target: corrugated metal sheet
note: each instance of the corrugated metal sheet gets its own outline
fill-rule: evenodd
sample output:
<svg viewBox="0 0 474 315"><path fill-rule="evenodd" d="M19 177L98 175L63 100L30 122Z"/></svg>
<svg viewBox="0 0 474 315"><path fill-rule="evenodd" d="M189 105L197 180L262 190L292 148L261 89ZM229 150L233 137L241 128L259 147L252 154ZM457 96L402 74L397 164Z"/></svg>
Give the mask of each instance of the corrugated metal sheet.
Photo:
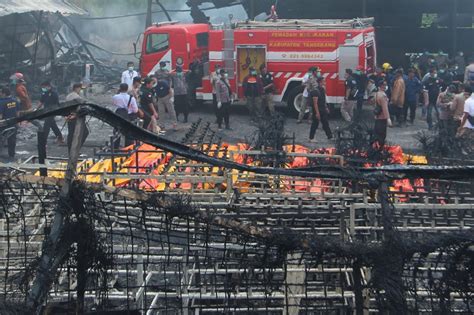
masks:
<svg viewBox="0 0 474 315"><path fill-rule="evenodd" d="M66 15L71 14L86 14L87 12L77 6L72 4L65 0L0 0L0 16L9 15L15 13L25 13L33 11L58 12Z"/></svg>

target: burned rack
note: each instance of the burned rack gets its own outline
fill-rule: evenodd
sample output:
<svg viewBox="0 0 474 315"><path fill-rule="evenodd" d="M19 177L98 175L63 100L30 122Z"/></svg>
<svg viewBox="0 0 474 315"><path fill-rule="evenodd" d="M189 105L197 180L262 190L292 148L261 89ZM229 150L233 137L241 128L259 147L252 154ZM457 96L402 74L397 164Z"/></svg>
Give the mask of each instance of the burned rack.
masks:
<svg viewBox="0 0 474 315"><path fill-rule="evenodd" d="M128 152L98 151L94 165L111 164L95 172L84 162L66 200L60 195L65 182L60 173L50 172L50 177L37 177L30 168L2 169L0 189L1 246L0 251L0 295L9 303L29 302L34 275L39 273L38 258L47 249L44 245L59 204L69 213L55 256L61 263L52 277L54 282L42 304L58 314L60 307L91 311L141 312L148 314L230 313L259 314L393 313L469 312L473 309L472 266L473 254L474 201L473 184L469 178L441 179L426 171L423 176L385 176L374 183L369 176L352 178L344 171L339 178L332 173L312 171L311 176L301 170L294 175L282 170L262 167L258 156L277 154L223 145L210 126L198 121L179 145L162 140L164 145L183 150L182 156L162 149L140 145ZM340 167L340 157L297 153L290 149L284 154L280 151L278 161L291 162L298 158L325 161L325 167ZM231 168L192 158L193 147L220 159L227 157L226 165L254 164L254 168ZM131 166L125 160L134 158L144 163ZM398 189L409 181L410 189ZM381 171L373 170L374 177L380 176Z"/></svg>

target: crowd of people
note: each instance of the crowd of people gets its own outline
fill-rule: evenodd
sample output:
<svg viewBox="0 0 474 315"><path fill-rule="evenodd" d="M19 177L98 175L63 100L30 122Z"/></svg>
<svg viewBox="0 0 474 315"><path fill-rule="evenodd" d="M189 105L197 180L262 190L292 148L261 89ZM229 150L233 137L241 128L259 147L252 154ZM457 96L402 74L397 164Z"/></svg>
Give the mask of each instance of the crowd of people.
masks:
<svg viewBox="0 0 474 315"><path fill-rule="evenodd" d="M362 67L345 70L345 93L341 111L343 119L348 122L361 121L364 103L372 106L374 120L374 145L381 147L385 144L388 127L403 127L414 122L419 108L421 108L421 118L426 119L427 127L432 130L436 122L440 132L451 137L463 137L474 140L474 60L466 65L460 53L452 61L445 59L439 60L421 57L407 72L401 68L395 69L388 63L376 68L374 73L367 74ZM181 115L183 124L188 122L190 104L195 101L196 81L199 61L195 61L186 73L180 65L171 73L166 62L161 62L157 71L152 75L142 78L135 69L133 62L129 62L126 69L122 74L119 90L111 99L117 115L133 123L143 122L142 127L155 133L164 134L166 122L173 129L177 128ZM314 66L309 69L303 79L303 97L297 123L302 123L308 114L310 122L309 140L315 143L315 134L320 124L328 139L332 139L333 135L329 122L329 110L327 102L325 80L320 68ZM276 112L273 97L275 90L274 78L263 64L258 70L249 66L249 73L243 80L242 85L245 102L252 119L257 119L263 115L272 115ZM229 82L229 73L218 65L210 75L212 87L213 99L217 127L230 130L230 109L236 97ZM11 78L11 85L0 88L0 120L16 117L20 111L29 111L33 108L24 77L21 73L15 73ZM41 97L36 108L46 108L59 105L59 97L49 81L41 83ZM65 143L62 131L58 126L54 117L47 117L43 123L32 121L42 132L45 144L52 129L58 143ZM66 97L66 101L80 103L85 101L80 92L83 87L81 83L75 83L72 87L72 92ZM75 112L66 117L68 129L67 146L71 147L76 120ZM7 139L8 153L12 159L15 155L16 135L17 127L12 129ZM115 148L121 147L121 137L117 134ZM125 138L124 147L133 144L132 139ZM87 137L87 129L82 141Z"/></svg>

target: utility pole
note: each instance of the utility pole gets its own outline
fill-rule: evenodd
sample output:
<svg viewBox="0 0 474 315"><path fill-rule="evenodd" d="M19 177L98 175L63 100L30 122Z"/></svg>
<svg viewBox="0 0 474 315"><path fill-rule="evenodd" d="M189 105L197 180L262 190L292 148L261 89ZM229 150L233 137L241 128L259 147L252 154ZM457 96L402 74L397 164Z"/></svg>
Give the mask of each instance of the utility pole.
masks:
<svg viewBox="0 0 474 315"><path fill-rule="evenodd" d="M154 0L146 0L147 2L147 8L146 19L146 23L145 28L147 28L151 26L152 24L152 1Z"/></svg>

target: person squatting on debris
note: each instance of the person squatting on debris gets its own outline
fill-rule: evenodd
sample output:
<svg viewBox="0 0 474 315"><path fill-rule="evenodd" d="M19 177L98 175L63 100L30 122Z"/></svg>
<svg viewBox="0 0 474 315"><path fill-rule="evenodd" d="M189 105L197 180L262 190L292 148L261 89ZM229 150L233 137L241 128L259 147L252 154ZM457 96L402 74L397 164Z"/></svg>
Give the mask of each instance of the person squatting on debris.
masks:
<svg viewBox="0 0 474 315"><path fill-rule="evenodd" d="M316 142L314 138L320 122L326 135L329 140L333 138L332 132L329 125L328 119L329 113L329 109L326 102L326 93L324 80L321 76L317 79L318 87L309 93L310 97L312 106L312 123L310 129L310 134L309 136L310 142Z"/></svg>
<svg viewBox="0 0 474 315"><path fill-rule="evenodd" d="M173 90L171 88L169 81L162 79L157 81L154 89L157 101L155 109L158 114L161 107L164 112L168 113L170 119L172 124L173 129L176 129L177 125L177 119L175 110L174 105L172 101L173 94Z"/></svg>
<svg viewBox="0 0 474 315"><path fill-rule="evenodd" d="M154 79L149 77L145 78L144 83L142 86L140 98L140 108L143 113L143 128L148 130L152 121L152 119L157 120L159 116L157 112L153 103L153 91Z"/></svg>
<svg viewBox="0 0 474 315"><path fill-rule="evenodd" d="M405 102L405 95L406 91L405 84L403 77L403 70L399 69L396 72L394 81L393 83L391 96L390 101L390 112L391 120L394 121L396 120L398 126L401 127L403 123L403 110Z"/></svg>
<svg viewBox="0 0 474 315"><path fill-rule="evenodd" d="M41 89L42 93L39 104L37 108L39 109L43 108L47 108L59 105L59 97L57 92L53 90L51 83L48 81L46 81L41 84ZM55 120L55 116L50 116L44 119L43 130L45 139L45 143L47 143L47 139L49 135L51 128L56 136L56 142L59 144L63 144L64 140L63 136Z"/></svg>
<svg viewBox="0 0 474 315"><path fill-rule="evenodd" d="M0 90L0 120L10 119L17 117L19 109L18 104L16 100L11 94L11 90L7 87L2 87ZM0 129L1 136L6 135L7 137L8 156L12 159L15 157L16 142L17 130L16 124L14 127Z"/></svg>
<svg viewBox="0 0 474 315"><path fill-rule="evenodd" d="M187 78L181 66L176 66L176 72L171 76L172 84L174 92L174 109L176 114L176 120L178 120L181 113L183 114L184 118L183 122L186 123L188 122L189 108L188 89L189 87ZM176 128L176 125L173 126Z"/></svg>
<svg viewBox="0 0 474 315"><path fill-rule="evenodd" d="M275 110L273 99L273 94L275 89L274 80L272 74L268 72L266 67L263 63L260 67L260 77L263 86L262 105L263 110L268 110L272 116L273 114L274 116Z"/></svg>
<svg viewBox="0 0 474 315"><path fill-rule="evenodd" d="M381 149L385 144L387 133L387 126L390 126L392 124L389 113L388 106L389 101L387 96L385 92L388 86L387 81L382 81L377 92L374 97L375 106L374 109L374 116L375 120L374 127L374 145Z"/></svg>
<svg viewBox="0 0 474 315"><path fill-rule="evenodd" d="M464 114L461 122L461 126L458 131L458 136L462 141L463 145L462 152L465 155L472 155L474 152L474 95L473 90L470 85L466 85L465 90L467 94L471 94L468 99L466 99L464 107Z"/></svg>
<svg viewBox="0 0 474 315"><path fill-rule="evenodd" d="M249 112L252 118L252 119L263 114L261 108L261 97L263 93L263 87L262 82L260 78L257 74L257 72L254 67L249 67L249 74L244 78L243 82L243 86L244 96L246 100L246 105Z"/></svg>
<svg viewBox="0 0 474 315"><path fill-rule="evenodd" d="M220 78L216 84L216 94L218 113L218 119L217 123L220 130L222 127L222 120L224 120L226 129L230 129L229 116L230 107L232 102L232 91L228 80L226 71L222 68L220 71Z"/></svg>
<svg viewBox="0 0 474 315"><path fill-rule="evenodd" d="M344 101L341 108L341 115L345 121L350 122L353 120L353 115L354 107L356 103L356 99L355 97L357 90L357 84L352 74L353 74L352 69L345 69L345 94Z"/></svg>
<svg viewBox="0 0 474 315"><path fill-rule="evenodd" d="M115 113L124 119L131 122L137 119L138 107L136 100L134 96L128 93L129 88L126 83L122 83L119 89L119 93L113 96L112 100L113 104L116 108ZM121 138L118 134L118 130L115 130L117 137L114 145L115 149L120 147L120 142ZM133 140L128 137L125 137L125 147L133 144Z"/></svg>
<svg viewBox="0 0 474 315"><path fill-rule="evenodd" d="M66 118L68 130L67 140L68 152L70 152L74 135L77 120L77 116L76 112L71 112ZM82 83L75 83L72 87L72 91L66 97L65 102L72 102L78 104L87 102L80 94L82 87ZM89 134L89 130L85 124L84 129L83 137L81 141L81 146L83 145Z"/></svg>
<svg viewBox="0 0 474 315"><path fill-rule="evenodd" d="M311 108L312 100L310 97L310 93L315 90L318 85L317 80L318 76L321 76L321 70L317 67L310 67L307 74L303 79L303 83L305 87L303 94L303 100L298 117L297 124L301 123L306 113L308 107Z"/></svg>
<svg viewBox="0 0 474 315"><path fill-rule="evenodd" d="M122 73L121 82L123 84L125 83L131 90L131 88L133 84L133 80L134 78L139 76L138 72L134 70L134 63L132 62L128 62L127 65L127 70L126 70Z"/></svg>

